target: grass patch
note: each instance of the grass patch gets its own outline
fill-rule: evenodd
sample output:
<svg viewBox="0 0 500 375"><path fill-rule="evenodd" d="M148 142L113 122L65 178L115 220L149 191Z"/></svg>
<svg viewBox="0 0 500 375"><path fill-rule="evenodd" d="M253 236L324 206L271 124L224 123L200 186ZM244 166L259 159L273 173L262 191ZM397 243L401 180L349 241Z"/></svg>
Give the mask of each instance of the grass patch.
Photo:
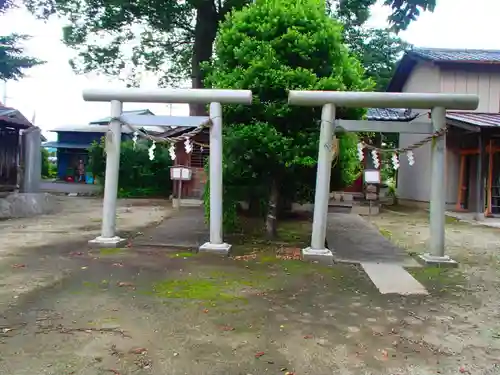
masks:
<svg viewBox="0 0 500 375"><path fill-rule="evenodd" d="M180 253L171 254L167 255L171 258L176 258L180 257L183 258L187 258L195 256L195 253L191 252L178 252Z"/></svg>
<svg viewBox="0 0 500 375"><path fill-rule="evenodd" d="M455 268L427 267L408 270L412 276L424 285L431 293L444 294L457 294L457 292L464 290L467 284L467 281L463 273L459 270Z"/></svg>
<svg viewBox="0 0 500 375"><path fill-rule="evenodd" d="M323 273L319 271L324 271L331 268L319 265L313 264L299 260L285 260L276 258L276 256L265 255L261 257L257 258L257 262L268 266L268 269L274 270L278 269L287 275L305 275L315 273Z"/></svg>
<svg viewBox="0 0 500 375"><path fill-rule="evenodd" d="M379 231L382 236L390 240L392 239L392 235L391 231L388 230L383 228L379 228Z"/></svg>
<svg viewBox="0 0 500 375"><path fill-rule="evenodd" d="M99 250L99 254L102 256L116 255L119 254L124 251L122 248L104 248Z"/></svg>
<svg viewBox="0 0 500 375"><path fill-rule="evenodd" d="M255 218L241 217L241 228L239 232L231 234L228 239L228 242L233 244L232 253L235 255L243 255L253 253L262 253L275 254L281 247L295 247L302 248L308 245L311 236L312 224L310 220L302 218L296 218L278 221L277 238L268 238L265 229L264 224L261 218Z"/></svg>
<svg viewBox="0 0 500 375"><path fill-rule="evenodd" d="M222 271L213 271L207 276L200 275L182 279L169 279L158 282L153 285L153 294L161 298L211 302L230 301L242 301L247 300L241 294L241 290L254 284L250 279L238 278L237 274L232 275Z"/></svg>
<svg viewBox="0 0 500 375"><path fill-rule="evenodd" d="M460 223L460 220L454 217L446 215L445 218L445 223L448 224L455 224Z"/></svg>
<svg viewBox="0 0 500 375"><path fill-rule="evenodd" d="M304 245L308 243L310 239L312 228L312 224L309 220L305 220L291 220L285 221L279 224L278 231L278 239L285 242L290 245Z"/></svg>

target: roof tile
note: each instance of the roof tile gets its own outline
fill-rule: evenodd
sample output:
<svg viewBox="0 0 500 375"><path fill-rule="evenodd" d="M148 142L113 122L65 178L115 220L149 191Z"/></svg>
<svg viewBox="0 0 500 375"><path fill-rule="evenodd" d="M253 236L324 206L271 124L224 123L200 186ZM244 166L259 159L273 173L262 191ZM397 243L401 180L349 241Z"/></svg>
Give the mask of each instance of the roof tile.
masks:
<svg viewBox="0 0 500 375"><path fill-rule="evenodd" d="M418 113L414 112L410 109L390 108L370 108L367 112L367 119L373 121L393 121L406 122L410 121L414 119L418 116Z"/></svg>
<svg viewBox="0 0 500 375"><path fill-rule="evenodd" d="M500 113L488 113L466 112L447 112L446 117L447 119L457 121L476 126L492 128L493 127L500 127Z"/></svg>
<svg viewBox="0 0 500 375"><path fill-rule="evenodd" d="M475 50L461 49L419 48L415 48L410 51L410 53L422 58L438 62L462 62L491 63L500 63L500 50Z"/></svg>

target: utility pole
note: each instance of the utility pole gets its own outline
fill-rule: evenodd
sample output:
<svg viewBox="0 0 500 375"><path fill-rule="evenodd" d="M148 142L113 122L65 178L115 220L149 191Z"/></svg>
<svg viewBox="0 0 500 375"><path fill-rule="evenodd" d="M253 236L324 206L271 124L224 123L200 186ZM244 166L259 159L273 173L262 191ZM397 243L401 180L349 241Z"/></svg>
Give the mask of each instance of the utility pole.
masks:
<svg viewBox="0 0 500 375"><path fill-rule="evenodd" d="M7 106L6 102L7 100L7 82L5 81L3 81L3 91L2 104L5 106Z"/></svg>

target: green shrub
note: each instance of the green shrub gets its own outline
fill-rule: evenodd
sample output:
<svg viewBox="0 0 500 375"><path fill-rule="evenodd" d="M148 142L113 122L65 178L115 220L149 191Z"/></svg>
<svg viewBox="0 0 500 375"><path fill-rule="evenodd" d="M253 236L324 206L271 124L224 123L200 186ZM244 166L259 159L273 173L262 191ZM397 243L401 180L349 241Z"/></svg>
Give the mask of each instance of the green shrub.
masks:
<svg viewBox="0 0 500 375"><path fill-rule="evenodd" d="M170 167L172 164L166 145L156 144L154 160L150 160L148 150L151 145L150 141L140 140L135 147L132 141L124 141L121 145L119 179L119 186L118 193L120 197L169 196L172 192L172 182L170 178ZM104 184L106 163L105 148L104 137L99 143L94 142L89 150L89 169L98 180L100 184Z"/></svg>
<svg viewBox="0 0 500 375"><path fill-rule="evenodd" d="M50 177L50 169L49 154L48 150L42 146L41 151L41 174L43 178L47 178Z"/></svg>

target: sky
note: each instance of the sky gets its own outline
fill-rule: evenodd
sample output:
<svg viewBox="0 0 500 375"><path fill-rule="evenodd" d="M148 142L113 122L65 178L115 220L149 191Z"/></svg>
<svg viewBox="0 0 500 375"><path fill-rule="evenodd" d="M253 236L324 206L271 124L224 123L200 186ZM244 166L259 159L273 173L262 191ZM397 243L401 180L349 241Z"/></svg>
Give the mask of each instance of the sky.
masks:
<svg viewBox="0 0 500 375"><path fill-rule="evenodd" d="M54 133L46 133L48 129L74 125L81 125L109 115L109 103L83 102L82 90L87 88L124 87L125 83L113 78L95 75L89 76L79 76L73 73L68 63L73 52L61 43L64 21L54 18L46 22L37 20L24 9L16 9L1 16L0 34L7 34L13 32L31 35L32 39L25 43L26 53L44 60L46 64L29 70L25 78L17 82L8 82L5 88L0 85L0 102L6 91L6 105L19 109L30 121L35 114L35 124L44 130L44 134L50 139L54 139ZM497 18L500 13L500 0L437 0L437 5L434 13L424 13L406 31L401 33L401 38L419 47L486 49L500 49L500 23ZM148 108L158 115L170 115L170 106L163 104L124 103L124 110ZM383 27L387 25L386 20L390 10L380 5L375 5L368 25L376 27ZM188 106L181 104L173 104L171 114L180 116L188 115ZM152 76L144 78L141 87L155 87L156 79Z"/></svg>

